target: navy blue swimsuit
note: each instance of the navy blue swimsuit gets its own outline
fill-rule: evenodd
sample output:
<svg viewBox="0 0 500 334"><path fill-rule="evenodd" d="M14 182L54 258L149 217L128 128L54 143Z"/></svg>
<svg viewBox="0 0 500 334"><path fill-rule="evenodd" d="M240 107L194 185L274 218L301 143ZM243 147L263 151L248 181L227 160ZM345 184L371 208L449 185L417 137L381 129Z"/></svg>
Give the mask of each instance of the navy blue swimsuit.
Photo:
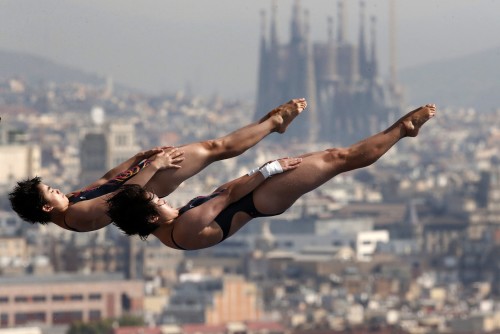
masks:
<svg viewBox="0 0 500 334"><path fill-rule="evenodd" d="M79 202L96 198L113 192L117 190L128 180L134 176L138 173L144 168L149 165L149 160L142 160L140 163L123 172L122 172L112 179L101 185L94 187L71 193L68 196L69 204L71 205ZM65 226L72 231L80 232L68 225L64 219Z"/></svg>
<svg viewBox="0 0 500 334"><path fill-rule="evenodd" d="M253 218L262 217L273 216L276 214L269 215L261 213L255 207L253 200L253 192L251 192L239 200L231 204L219 213L214 220L219 226L223 232L223 236L220 242L224 241L229 235L230 230L233 217L238 212L244 212ZM207 196L199 196L189 201L186 205L179 209L179 215L206 202L222 193L222 191L215 192ZM171 234L171 240L176 247L182 250L188 250L176 244L173 234L174 229L172 227Z"/></svg>

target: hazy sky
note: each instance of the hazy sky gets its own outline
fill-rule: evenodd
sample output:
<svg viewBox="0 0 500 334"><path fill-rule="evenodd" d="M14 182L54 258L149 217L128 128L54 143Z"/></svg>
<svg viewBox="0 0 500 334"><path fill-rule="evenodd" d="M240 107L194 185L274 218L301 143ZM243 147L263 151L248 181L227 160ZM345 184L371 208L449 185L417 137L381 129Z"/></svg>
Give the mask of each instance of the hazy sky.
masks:
<svg viewBox="0 0 500 334"><path fill-rule="evenodd" d="M112 75L116 81L154 93L178 91L190 84L196 93L207 94L218 93L226 97L254 97L260 30L260 10L270 10L272 0L140 0L0 0L0 49L29 52L58 62L102 75ZM395 0L397 12L397 61L400 68L440 59L451 58L491 48L500 45L500 0ZM310 11L312 39L319 41L326 40L326 21L328 16L336 17L336 0L301 0L302 7ZM366 0L368 14L377 16L379 57L382 61L382 72L387 73L388 25L388 0ZM279 35L282 42L288 41L290 16L293 0L277 0ZM355 43L358 31L358 0L348 0L349 34Z"/></svg>

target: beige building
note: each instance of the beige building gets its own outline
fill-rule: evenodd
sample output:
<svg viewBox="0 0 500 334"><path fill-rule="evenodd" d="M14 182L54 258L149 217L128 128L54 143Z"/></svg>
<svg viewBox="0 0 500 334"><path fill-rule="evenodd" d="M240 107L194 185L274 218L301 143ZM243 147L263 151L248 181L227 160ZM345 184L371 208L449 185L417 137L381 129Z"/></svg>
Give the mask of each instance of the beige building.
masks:
<svg viewBox="0 0 500 334"><path fill-rule="evenodd" d="M28 248L25 237L0 237L0 257L11 258L16 258L24 261L28 259Z"/></svg>
<svg viewBox="0 0 500 334"><path fill-rule="evenodd" d="M2 162L0 165L0 185L8 185L9 187L14 185L16 181L40 175L41 165L41 150L38 145L18 144L11 144L1 145L0 143L0 161Z"/></svg>
<svg viewBox="0 0 500 334"><path fill-rule="evenodd" d="M142 274L144 278L153 279L159 277L169 282L173 282L177 281L177 271L180 264L184 258L184 253L178 250L167 247L155 240L153 245L143 243L141 248L142 254Z"/></svg>
<svg viewBox="0 0 500 334"><path fill-rule="evenodd" d="M76 321L89 321L110 318L119 317L125 314L141 314L143 310L143 296L144 282L136 280L126 280L120 275L111 275L70 275L7 277L0 278L0 327L25 326L31 324L57 325L66 324Z"/></svg>
<svg viewBox="0 0 500 334"><path fill-rule="evenodd" d="M232 322L253 321L260 320L263 313L261 298L259 290L256 284L247 281L241 276L226 276L223 281L223 287L222 291L214 293L212 306L208 307L205 312L205 324L210 325L222 324Z"/></svg>
<svg viewBox="0 0 500 334"><path fill-rule="evenodd" d="M134 124L126 123L109 123L106 128L108 153L107 160L107 168L110 169L128 159L140 151L141 149L136 143L136 136Z"/></svg>

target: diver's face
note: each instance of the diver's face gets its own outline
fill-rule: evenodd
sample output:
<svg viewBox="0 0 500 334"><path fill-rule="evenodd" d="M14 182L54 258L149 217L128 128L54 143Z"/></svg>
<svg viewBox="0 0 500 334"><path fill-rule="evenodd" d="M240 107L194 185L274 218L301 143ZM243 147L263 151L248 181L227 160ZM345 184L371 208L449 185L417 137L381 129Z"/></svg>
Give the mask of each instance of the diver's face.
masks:
<svg viewBox="0 0 500 334"><path fill-rule="evenodd" d="M39 183L38 187L43 197L47 203L44 205L43 210L49 212L53 210L64 211L66 210L69 204L69 201L65 194L58 189L53 188L43 183Z"/></svg>
<svg viewBox="0 0 500 334"><path fill-rule="evenodd" d="M158 218L157 222L161 224L162 223L171 223L174 219L178 217L179 213L177 209L173 208L165 199L161 199L156 195L151 193L152 197L151 201L156 207L156 209L158 214Z"/></svg>

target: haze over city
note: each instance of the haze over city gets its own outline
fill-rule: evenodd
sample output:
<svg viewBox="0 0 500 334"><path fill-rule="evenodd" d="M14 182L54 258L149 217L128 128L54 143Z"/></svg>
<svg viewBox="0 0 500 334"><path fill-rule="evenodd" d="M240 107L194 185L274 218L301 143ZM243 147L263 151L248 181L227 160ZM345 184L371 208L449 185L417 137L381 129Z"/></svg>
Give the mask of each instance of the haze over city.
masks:
<svg viewBox="0 0 500 334"><path fill-rule="evenodd" d="M500 71L499 0L253 0L249 1L95 0L0 0L0 325L0 334L118 334L131 333L152 334L240 333L249 334L434 333L500 333ZM133 184L173 162L164 154L179 149L187 153L179 171L152 177L145 188L155 192L152 202L175 215L178 207L196 210L204 216L198 220L196 211L170 219L157 212L142 219L133 202L120 210L135 228L154 222L147 240L123 234L119 219L112 218L105 200L124 183ZM288 177L276 176L226 208L210 206L235 193L226 182L282 156L303 157L304 163ZM290 200L295 202L286 212L257 219L241 228L243 218ZM182 182L178 179L204 162L220 159ZM297 199L295 191L310 189L333 174L335 178ZM175 146L153 157L148 148ZM206 196L223 183L227 191ZM173 194L160 193L162 188L178 187ZM258 170L265 176L274 172L267 166ZM164 156L163 167L154 162Z"/></svg>
<svg viewBox="0 0 500 334"><path fill-rule="evenodd" d="M29 0L23 1L3 0L0 5L0 24L2 35L0 49L24 52L45 57L54 61L100 75L110 75L117 82L152 93L177 91L189 85L195 93L204 94L216 93L226 97L255 99L259 38L261 29L260 12L265 9L268 19L272 4L271 0L241 1L222 0L212 1L120 1L74 0L70 2ZM438 60L450 59L490 49L500 45L499 37L495 32L500 31L500 20L496 17L500 9L500 2L488 0L471 1L463 0L423 0L419 1L395 1L397 18L397 67L401 69ZM388 0L366 1L368 15L377 17L377 35L382 75L388 72L389 24ZM302 1L302 8L309 10L312 40L325 41L327 32L327 17L332 16L336 20L336 1L326 0ZM279 0L277 4L278 34L283 42L289 38L289 23L293 0ZM359 1L348 1L350 39L356 41L358 30Z"/></svg>

